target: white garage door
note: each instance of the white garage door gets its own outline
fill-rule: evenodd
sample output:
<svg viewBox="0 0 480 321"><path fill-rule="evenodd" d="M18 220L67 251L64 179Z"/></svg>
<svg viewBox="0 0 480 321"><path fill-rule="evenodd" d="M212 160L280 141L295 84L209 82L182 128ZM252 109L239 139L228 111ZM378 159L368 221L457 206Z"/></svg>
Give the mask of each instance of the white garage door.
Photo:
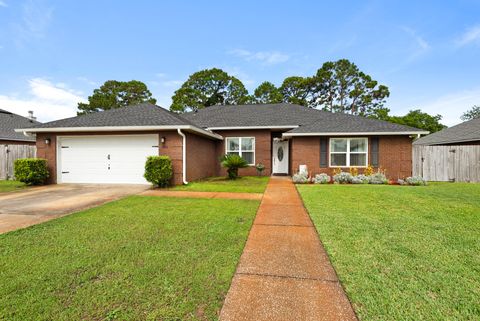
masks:
<svg viewBox="0 0 480 321"><path fill-rule="evenodd" d="M132 136L93 136L59 137L58 142L58 183L113 183L136 184L148 184L143 176L146 158L153 155L158 155L158 135L138 135Z"/></svg>

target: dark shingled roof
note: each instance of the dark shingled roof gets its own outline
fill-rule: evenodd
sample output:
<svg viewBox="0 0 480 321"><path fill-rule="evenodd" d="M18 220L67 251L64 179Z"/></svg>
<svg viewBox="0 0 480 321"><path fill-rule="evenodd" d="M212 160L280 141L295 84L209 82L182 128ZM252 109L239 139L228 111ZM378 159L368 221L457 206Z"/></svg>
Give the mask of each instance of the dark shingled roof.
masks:
<svg viewBox="0 0 480 321"><path fill-rule="evenodd" d="M141 104L108 110L54 121L35 126L35 128L54 128L77 127L99 127L122 126L154 126L183 125L198 126L191 122L161 107L148 103Z"/></svg>
<svg viewBox="0 0 480 321"><path fill-rule="evenodd" d="M268 126L300 126L291 130L287 133L299 133L356 132L425 132L422 130L407 126L340 113L333 113L305 107L298 105L284 103L276 104L235 105L227 106L213 106L194 112L190 112L183 115L183 117L205 128L220 127Z"/></svg>
<svg viewBox="0 0 480 321"><path fill-rule="evenodd" d="M413 144L418 145L436 145L458 143L462 143L474 141L480 141L480 117L454 126L429 135L416 140Z"/></svg>
<svg viewBox="0 0 480 321"><path fill-rule="evenodd" d="M30 141L35 141L35 137L27 137L22 133L18 133L14 131L17 128L28 128L40 123L39 122L7 111L0 108L0 140Z"/></svg>

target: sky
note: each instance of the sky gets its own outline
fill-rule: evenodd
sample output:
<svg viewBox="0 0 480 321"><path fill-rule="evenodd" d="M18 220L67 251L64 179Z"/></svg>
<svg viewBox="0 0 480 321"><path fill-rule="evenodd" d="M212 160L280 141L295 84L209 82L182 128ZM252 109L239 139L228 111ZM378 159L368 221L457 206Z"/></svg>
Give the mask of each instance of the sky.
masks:
<svg viewBox="0 0 480 321"><path fill-rule="evenodd" d="M224 70L240 79L251 93L264 80L280 85L287 76L311 76L324 62L347 58L380 83L389 87L391 93L386 105L396 115L403 115L413 108L443 116L443 123L450 126L459 123L461 114L476 104L480 106L480 0L460 1L241 1L188 1L42 0L0 0L0 108L24 115L32 109L40 121L47 121L76 115L77 103L83 101L106 80L139 80L145 82L161 107L169 108L173 94L191 74L202 69L216 67Z"/></svg>

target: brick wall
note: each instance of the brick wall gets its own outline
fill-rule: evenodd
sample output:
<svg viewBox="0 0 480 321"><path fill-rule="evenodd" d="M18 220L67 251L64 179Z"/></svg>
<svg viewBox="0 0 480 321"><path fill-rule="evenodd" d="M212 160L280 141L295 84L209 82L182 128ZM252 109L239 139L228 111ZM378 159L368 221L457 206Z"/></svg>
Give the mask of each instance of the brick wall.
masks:
<svg viewBox="0 0 480 321"><path fill-rule="evenodd" d="M56 152L56 135L49 133L38 133L36 136L37 158L42 158L46 159L50 175L47 183L56 183L57 179L56 178L57 174L56 167L57 169ZM50 144L48 145L45 144L45 139L50 138Z"/></svg>
<svg viewBox="0 0 480 321"><path fill-rule="evenodd" d="M187 134L187 146L186 144L187 152L187 181L191 181L215 175L218 164L218 159L216 153L216 147L217 141L204 137L188 133Z"/></svg>
<svg viewBox="0 0 480 321"><path fill-rule="evenodd" d="M386 172L387 177L392 179L403 178L411 175L412 171L412 139L407 136L380 136L379 141L379 166ZM326 173L332 176L334 168L320 168L320 137L294 137L292 140L291 167L292 174L298 171L300 165L307 165L309 172L313 175L321 173ZM363 173L363 169L359 168L359 173ZM343 171L348 171L348 168L344 168ZM369 163L372 158L369 156Z"/></svg>
<svg viewBox="0 0 480 321"><path fill-rule="evenodd" d="M225 138L230 137L255 137L255 164L262 163L265 165L264 175L271 175L271 134L270 130L227 130L223 131L214 131ZM225 146L225 139L216 144L216 158L218 159L226 153ZM240 169L238 174L245 176L252 176L257 175L255 167ZM217 162L216 175L222 176L226 175L226 170L220 166L219 162Z"/></svg>

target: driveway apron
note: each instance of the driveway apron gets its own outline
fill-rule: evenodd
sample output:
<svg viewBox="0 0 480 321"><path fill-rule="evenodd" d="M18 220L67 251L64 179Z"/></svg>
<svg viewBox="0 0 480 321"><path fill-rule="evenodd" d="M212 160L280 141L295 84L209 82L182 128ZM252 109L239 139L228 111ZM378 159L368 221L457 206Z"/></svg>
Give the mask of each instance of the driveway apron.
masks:
<svg viewBox="0 0 480 321"><path fill-rule="evenodd" d="M291 180L285 177L272 177L269 182L228 293L220 315L220 320L357 320L351 305L343 290L315 229Z"/></svg>

